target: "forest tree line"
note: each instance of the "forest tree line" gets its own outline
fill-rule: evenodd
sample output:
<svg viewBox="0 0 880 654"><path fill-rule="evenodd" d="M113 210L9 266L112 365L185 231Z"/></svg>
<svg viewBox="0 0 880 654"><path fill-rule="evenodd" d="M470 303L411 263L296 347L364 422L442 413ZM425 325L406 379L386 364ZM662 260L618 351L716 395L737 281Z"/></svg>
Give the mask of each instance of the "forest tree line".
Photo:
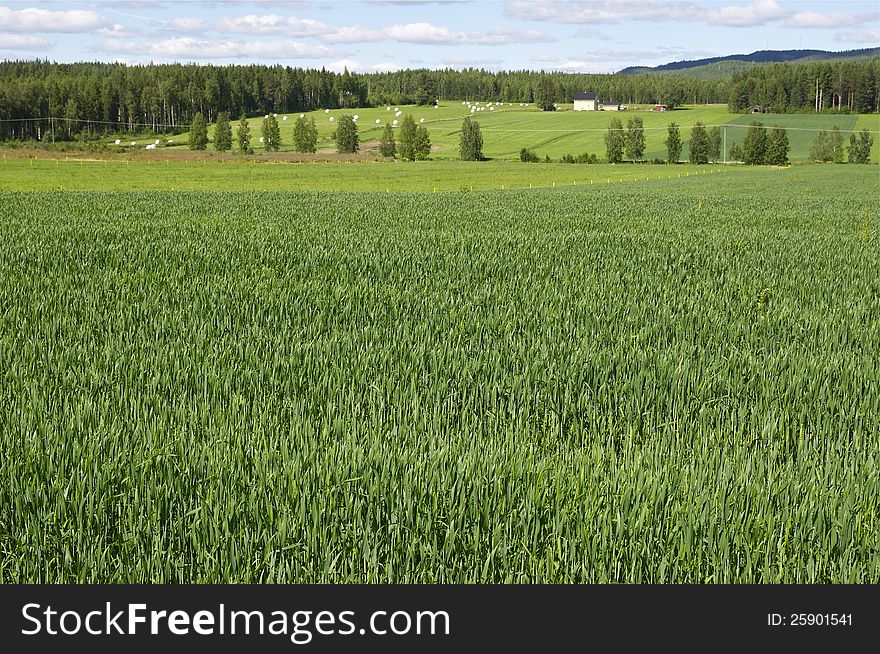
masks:
<svg viewBox="0 0 880 654"><path fill-rule="evenodd" d="M263 65L231 65L157 64L134 66L117 63L86 63L62 64L43 61L0 61L0 139L41 139L50 131L53 139L70 139L80 133L137 132L173 133L186 130L197 112L213 123L220 111L235 116L368 106L388 103L402 104L468 100L539 103L570 102L575 91L596 91L602 99L632 104L657 103L673 106L688 103L727 103L737 112L757 104L782 112L825 110L872 112L880 111L880 63L875 59L757 66L725 80L655 74L579 74L533 71L488 71L480 69L409 70L367 74Z"/></svg>

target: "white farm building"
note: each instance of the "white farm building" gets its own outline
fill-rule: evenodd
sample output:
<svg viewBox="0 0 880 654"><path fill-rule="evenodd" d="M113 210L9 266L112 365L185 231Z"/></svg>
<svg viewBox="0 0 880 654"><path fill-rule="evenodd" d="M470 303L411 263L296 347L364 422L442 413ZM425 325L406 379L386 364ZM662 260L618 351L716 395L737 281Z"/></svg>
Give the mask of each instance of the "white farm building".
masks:
<svg viewBox="0 0 880 654"><path fill-rule="evenodd" d="M574 93L574 111L597 111L599 102L597 93L593 92Z"/></svg>

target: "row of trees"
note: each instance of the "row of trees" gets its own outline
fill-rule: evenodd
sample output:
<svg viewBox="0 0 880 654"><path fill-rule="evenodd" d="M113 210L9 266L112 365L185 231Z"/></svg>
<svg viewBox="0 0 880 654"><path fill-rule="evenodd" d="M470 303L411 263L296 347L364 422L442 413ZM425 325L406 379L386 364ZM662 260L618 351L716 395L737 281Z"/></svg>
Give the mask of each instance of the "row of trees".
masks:
<svg viewBox="0 0 880 654"><path fill-rule="evenodd" d="M409 113L403 120L399 132L399 138L395 139L393 127L390 123L386 123L379 145L380 154L385 157L397 156L405 160L423 160L429 157L431 149L430 136L426 127L417 123ZM483 159L482 151L483 141L479 123L466 116L462 125L459 149L461 161L478 161ZM338 153L346 154L355 153L359 150L359 134L357 124L352 116L342 115L334 134ZM300 116L295 123L293 132L294 150L301 153L312 153L316 151L317 141L317 129L313 118ZM217 151L228 151L232 149L232 130L228 114L224 112L218 115L214 136L214 146ZM264 118L262 127L263 141L266 151L278 151L281 144L281 136L278 121L271 113ZM196 113L189 137L189 147L194 150L205 150L208 143L207 125L201 113ZM247 154L252 153L249 122L243 115L237 130L237 144L239 152Z"/></svg>
<svg viewBox="0 0 880 654"><path fill-rule="evenodd" d="M731 159L751 165L784 165L788 163L790 144L786 129L776 125L768 131L760 121L752 121L741 146L733 143L730 151ZM431 143L427 128L416 124L412 116L408 114L401 123L399 142L395 139L392 124L386 124L379 145L380 154L385 157L399 156L406 160L424 160L430 155ZM606 155L608 163L619 163L626 159L636 162L643 159L645 148L644 126L640 116L632 116L625 127L619 119L613 117L605 135ZM698 120L690 132L689 161L695 165L722 161L722 137L720 127L708 129ZM819 132L810 153L811 160L825 162L842 162L844 157L844 137L835 125L832 130ZM459 144L459 156L462 161L478 161L483 159L483 141L479 123L467 117L463 120ZM334 137L338 153L356 153L359 149L359 135L356 121L351 116L345 115L340 118ZM293 136L295 152L314 153L317 146L317 128L313 119L300 116L294 125ZM867 128L850 136L847 160L852 163L869 163L873 137ZM222 112L218 115L214 136L214 148L220 152L232 149L232 131L228 114ZM263 119L262 128L263 144L267 151L278 151L281 145L281 135L278 121L272 113ZM668 164L680 162L683 144L679 126L673 122L668 125L666 143ZM205 150L208 144L207 123L200 112L194 118L189 138L190 149ZM242 115L236 135L239 153L252 153L248 119ZM568 155L560 160L564 163L596 163L596 157L585 154L578 157ZM540 160L536 154L525 148L520 153L521 162L536 162Z"/></svg>
<svg viewBox="0 0 880 654"><path fill-rule="evenodd" d="M776 125L770 130L757 120L751 122L741 145L733 143L730 152L730 159L752 165L785 165L789 162L790 142L785 128ZM605 135L606 155L608 163L620 163L625 159L635 162L642 160L645 148L644 130L640 117L631 117L625 129L619 118L612 119ZM691 131L688 160L695 165L722 161L722 130L717 126L707 130L703 122L697 121ZM830 132L822 131L818 134L810 154L811 160L823 162L843 162L844 138L836 125ZM850 136L848 161L852 163L869 163L873 137L867 128ZM680 161L683 148L683 142L679 126L673 122L668 125L665 143L667 150L667 163L676 163ZM525 149L520 154L521 161L538 161L537 156Z"/></svg>
<svg viewBox="0 0 880 654"><path fill-rule="evenodd" d="M660 103L672 106L684 103L728 102L736 112L756 103L780 111L828 110L869 112L880 111L880 63L875 59L758 66L725 80L668 74L612 74L596 75L527 71L489 71L477 69L413 70L366 74L274 66L152 64L140 66L111 63L58 64L45 61L0 61L0 139L71 139L81 132L88 134L119 131L173 133L187 130L198 112L210 123L223 111L231 116L310 111L319 108L348 108L388 103L402 104L474 99L545 104L570 101L574 93L592 89L602 98L628 103Z"/></svg>
<svg viewBox="0 0 880 654"><path fill-rule="evenodd" d="M815 161L825 162L842 163L844 156L844 139L839 127L835 126L829 131L821 131L817 136L810 151L810 158ZM853 132L850 137L846 160L850 163L860 163L865 164L870 163L870 153L874 140L869 130L865 128L859 132Z"/></svg>
<svg viewBox="0 0 880 654"><path fill-rule="evenodd" d="M380 154L385 157L393 157L397 155L404 160L424 160L429 157L431 150L431 143L428 131L423 125L417 125L412 116L408 114L403 120L399 132L399 139L395 140L393 128L390 123L386 123L380 142Z"/></svg>

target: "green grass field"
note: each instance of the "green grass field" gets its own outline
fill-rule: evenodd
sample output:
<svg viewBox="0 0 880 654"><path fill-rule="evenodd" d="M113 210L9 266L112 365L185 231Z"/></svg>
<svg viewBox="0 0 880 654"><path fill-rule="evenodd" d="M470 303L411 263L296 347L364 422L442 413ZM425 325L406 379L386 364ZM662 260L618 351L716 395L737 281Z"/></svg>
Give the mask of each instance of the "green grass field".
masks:
<svg viewBox="0 0 880 654"><path fill-rule="evenodd" d="M8 158L0 163L0 189L20 191L136 190L163 190L167 191L221 189L230 190L336 190L389 192L400 191L437 192L470 190L613 184L703 175L738 174L743 167L677 165L673 166L631 165L526 164L506 161L476 162L443 161L403 162L382 161L350 162L271 163L245 159L186 161L134 159L130 161L109 158L105 160L25 159Z"/></svg>
<svg viewBox="0 0 880 654"><path fill-rule="evenodd" d="M746 128L754 119L766 126L780 126L786 128L791 148L789 157L791 161L803 161L809 159L809 154L817 134L815 130L830 130L836 125L843 133L847 144L852 131L866 128L874 132L874 143L872 149L871 161L877 164L880 153L880 115L847 115L779 114L742 115L731 122L728 128L728 142L735 140L741 144L746 134Z"/></svg>
<svg viewBox="0 0 880 654"><path fill-rule="evenodd" d="M537 190L411 193L221 190L223 176L201 191L0 192L0 582L880 582L880 247L877 166L811 165L779 170L744 169L680 178ZM24 187L11 163L0 172L0 189ZM120 185L114 164L93 164L112 189ZM164 169L157 164L130 177L134 189ZM243 165L238 170L281 170L294 166ZM44 161L37 178L65 166ZM224 165L201 164L217 176Z"/></svg>
<svg viewBox="0 0 880 654"><path fill-rule="evenodd" d="M690 128L699 120L707 125L729 125L729 147L733 140L741 142L745 132L740 126L757 119L768 125L778 124L797 128L829 129L836 124L843 130L868 128L876 133L872 161L880 161L880 116L830 115L786 115L764 114L756 116L729 113L725 105L691 105L669 112L654 112L640 108L622 112L574 112L569 105L561 105L562 111L544 113L535 107L507 104L473 114L483 130L485 157L501 159L516 159L524 147L555 159L567 154L593 153L601 158L605 156L604 135L610 121L615 117L625 123L633 114L643 118L646 140L645 158L666 158L665 141L669 122L674 122L680 126L685 145L682 156L687 158ZM402 110L403 116L410 113L418 123L423 118L434 146L433 159L457 159L460 122L470 111L459 102L441 103L440 108L407 106L368 108L311 112L303 115L315 118L319 136L319 150L331 151L335 149L331 136L336 123L343 114L357 115L361 141L368 147L379 139L385 123L395 119L395 109ZM816 133L793 131L789 133L792 144L791 161L805 161ZM291 151L293 124L300 114L279 114L283 151ZM249 120L255 149L259 152L263 147L258 143L262 116ZM170 137L173 143L167 144L168 137L161 139L163 147L182 148L187 143L188 133ZM140 149L155 139L134 140ZM132 142L122 134L121 139L126 143ZM209 136L213 135L213 126L209 126Z"/></svg>

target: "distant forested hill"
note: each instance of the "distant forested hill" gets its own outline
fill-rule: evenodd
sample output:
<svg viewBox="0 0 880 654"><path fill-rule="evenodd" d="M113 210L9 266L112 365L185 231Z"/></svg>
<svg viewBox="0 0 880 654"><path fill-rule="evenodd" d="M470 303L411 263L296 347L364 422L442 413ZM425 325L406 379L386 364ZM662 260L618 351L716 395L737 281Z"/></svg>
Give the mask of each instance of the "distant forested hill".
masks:
<svg viewBox="0 0 880 654"><path fill-rule="evenodd" d="M880 58L880 48L865 48L838 52L819 50L762 50L747 54L740 54L693 60L678 61L653 67L638 66L625 68L618 72L622 74L670 73L693 74L704 76L718 76L729 75L757 64L819 61L841 59L864 58Z"/></svg>

